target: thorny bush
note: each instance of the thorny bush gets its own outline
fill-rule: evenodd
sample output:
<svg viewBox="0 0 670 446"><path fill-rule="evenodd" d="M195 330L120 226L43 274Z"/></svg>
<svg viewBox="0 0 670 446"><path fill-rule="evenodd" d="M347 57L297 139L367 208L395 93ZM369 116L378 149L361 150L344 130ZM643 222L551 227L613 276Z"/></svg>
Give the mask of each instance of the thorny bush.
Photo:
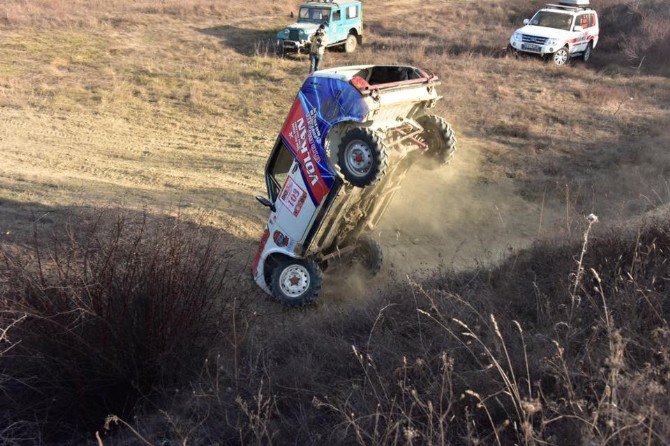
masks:
<svg viewBox="0 0 670 446"><path fill-rule="evenodd" d="M51 442L77 439L73 432L90 433L100 427L108 414L129 415L139 401L158 390L187 380L192 369L198 369L218 330L218 311L215 299L221 293L225 271L216 237L178 221L151 222L147 219L102 213L91 222L66 225L64 232L47 237L36 235L29 249L0 247L0 318L3 326L19 317L24 319L12 331L13 348L0 358L0 371L5 375L0 402L0 441L7 443L31 440Z"/></svg>

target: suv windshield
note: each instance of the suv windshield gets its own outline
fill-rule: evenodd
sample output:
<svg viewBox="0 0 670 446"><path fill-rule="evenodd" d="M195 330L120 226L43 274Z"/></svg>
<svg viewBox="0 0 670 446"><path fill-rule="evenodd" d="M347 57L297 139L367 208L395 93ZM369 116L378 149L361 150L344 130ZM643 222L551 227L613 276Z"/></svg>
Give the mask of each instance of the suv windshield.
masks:
<svg viewBox="0 0 670 446"><path fill-rule="evenodd" d="M572 15L548 11L538 11L529 23L531 25L552 28L569 31L571 27L573 17Z"/></svg>
<svg viewBox="0 0 670 446"><path fill-rule="evenodd" d="M299 13L299 21L312 21L319 22L328 21L330 17L330 8L325 8L301 7Z"/></svg>

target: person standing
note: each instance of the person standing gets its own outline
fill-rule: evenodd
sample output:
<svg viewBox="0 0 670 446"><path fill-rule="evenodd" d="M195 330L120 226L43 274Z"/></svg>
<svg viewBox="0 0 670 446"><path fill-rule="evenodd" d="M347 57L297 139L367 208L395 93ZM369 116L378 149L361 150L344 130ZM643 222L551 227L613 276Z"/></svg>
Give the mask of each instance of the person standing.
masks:
<svg viewBox="0 0 670 446"><path fill-rule="evenodd" d="M318 70L325 53L325 49L328 42L328 38L325 24L321 24L315 33L310 39L311 44L310 47L310 74Z"/></svg>

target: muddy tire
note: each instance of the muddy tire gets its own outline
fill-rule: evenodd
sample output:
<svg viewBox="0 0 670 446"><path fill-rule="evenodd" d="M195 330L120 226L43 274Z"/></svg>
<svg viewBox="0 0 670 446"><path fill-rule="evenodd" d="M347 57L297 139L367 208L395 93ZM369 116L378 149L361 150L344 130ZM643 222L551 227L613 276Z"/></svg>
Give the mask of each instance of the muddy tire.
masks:
<svg viewBox="0 0 670 446"><path fill-rule="evenodd" d="M322 286L322 273L317 263L311 260L303 259L294 259L288 258L281 261L273 270L271 278L271 289L274 296L283 304L289 307L297 307L305 305L312 302L317 298Z"/></svg>
<svg viewBox="0 0 670 446"><path fill-rule="evenodd" d="M353 253L353 261L364 267L366 271L370 276L374 276L378 274L383 264L383 251L381 245L375 240L366 236L360 238L357 243L357 246Z"/></svg>
<svg viewBox="0 0 670 446"><path fill-rule="evenodd" d="M558 66L563 66L567 65L570 61L570 56L567 46L559 49L550 56L554 64Z"/></svg>
<svg viewBox="0 0 670 446"><path fill-rule="evenodd" d="M421 163L424 168L431 170L439 168L448 164L453 157L456 150L456 139L454 131L448 123L443 118L433 115L425 115L416 120L424 129L420 136L428 146L427 151L423 153L423 159Z"/></svg>
<svg viewBox="0 0 670 446"><path fill-rule="evenodd" d="M582 55L582 59L584 63L587 63L590 59L592 55L593 46L593 42L589 42L583 54Z"/></svg>
<svg viewBox="0 0 670 446"><path fill-rule="evenodd" d="M345 133L340 143L338 150L338 164L345 179L351 184L358 187L364 187L375 183L384 175L388 166L388 156L386 147L382 139L373 132L368 129L360 128L354 128Z"/></svg>
<svg viewBox="0 0 670 446"><path fill-rule="evenodd" d="M357 37L353 34L349 34L346 40L344 45L344 49L346 53L352 53L356 50L358 43L358 41Z"/></svg>

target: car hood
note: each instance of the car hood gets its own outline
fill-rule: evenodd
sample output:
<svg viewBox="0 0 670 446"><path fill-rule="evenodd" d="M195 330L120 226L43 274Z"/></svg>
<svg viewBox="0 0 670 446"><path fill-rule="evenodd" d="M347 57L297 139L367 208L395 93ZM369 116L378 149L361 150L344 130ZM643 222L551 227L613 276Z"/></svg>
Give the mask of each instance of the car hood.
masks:
<svg viewBox="0 0 670 446"><path fill-rule="evenodd" d="M294 23L290 25L285 28L292 29L297 29L302 30L308 33L313 32L315 32L319 26L319 24L311 23Z"/></svg>
<svg viewBox="0 0 670 446"><path fill-rule="evenodd" d="M574 33L570 31L567 31L553 28L537 26L527 25L517 30L517 32L530 35L558 39L567 39L572 37Z"/></svg>

